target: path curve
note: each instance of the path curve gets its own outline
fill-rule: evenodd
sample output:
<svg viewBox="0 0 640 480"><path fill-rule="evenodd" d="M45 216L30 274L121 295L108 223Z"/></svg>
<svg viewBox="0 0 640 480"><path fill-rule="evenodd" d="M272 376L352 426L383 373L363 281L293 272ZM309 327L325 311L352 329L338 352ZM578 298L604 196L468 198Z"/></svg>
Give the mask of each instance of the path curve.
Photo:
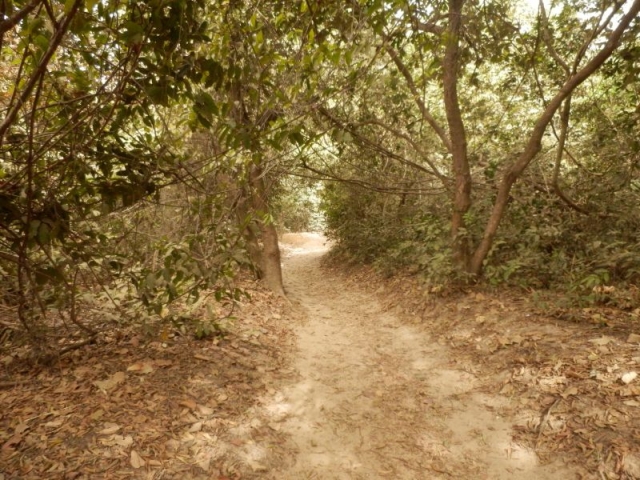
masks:
<svg viewBox="0 0 640 480"><path fill-rule="evenodd" d="M284 271L287 294L304 319L296 328L298 349L293 365L299 372L298 379L286 385L267 402L264 413L289 436L290 462L268 477L281 480L316 479L320 480L425 479L566 479L568 471L556 465L539 466L535 454L512 443L510 423L498 414L506 399L479 394L478 381L474 375L457 367L445 349L416 328L402 323L394 314L384 311L374 296L347 284L343 278L321 268L321 258L326 252L325 239L318 234L294 234L283 238L289 245Z"/></svg>

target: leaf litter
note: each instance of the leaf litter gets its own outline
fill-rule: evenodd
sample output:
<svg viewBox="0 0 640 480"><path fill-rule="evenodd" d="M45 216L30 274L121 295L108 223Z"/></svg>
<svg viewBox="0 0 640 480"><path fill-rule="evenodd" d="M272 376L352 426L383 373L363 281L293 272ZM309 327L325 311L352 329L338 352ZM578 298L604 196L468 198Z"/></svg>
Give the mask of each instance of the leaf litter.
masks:
<svg viewBox="0 0 640 480"><path fill-rule="evenodd" d="M475 365L481 390L491 394L499 393L510 401L501 408L501 415L514 419L514 440L524 446L534 450L542 463L560 459L574 470L578 479L640 479L640 383L637 378L640 367L640 325L637 315L602 307L598 315L608 318L607 324L590 325L588 318L594 315L595 307L572 313L572 317L582 315L587 321L577 324L559 320L538 309L532 300L518 292L467 292L445 297L431 296L419 298L415 291L420 288L413 279L403 277L384 282L367 269L360 269L351 276L374 291L383 291L386 308L403 315L406 321L418 326L454 352L458 363Z"/></svg>
<svg viewBox="0 0 640 480"><path fill-rule="evenodd" d="M323 430L321 425L304 423L307 405L289 403L292 398L315 399L292 343L303 314L251 282L246 285L253 299L244 303L226 337L202 342L178 334L157 339L133 328L68 354L49 370L26 363L22 354L3 355L0 397L0 479L85 478L205 479L300 478L300 460L314 466L330 459L326 438L338 438L345 448L337 468L343 478L503 478L487 469L488 465L548 464L559 461L580 479L640 479L640 328L610 311L597 313L609 319L608 326L566 323L540 313L532 303L516 294L479 292L444 298L434 295L407 276L385 281L368 269L350 270L331 268L321 273L369 312L366 322L378 322L385 312L402 319L403 325L387 321L388 340L365 353L351 347L359 342L361 330L342 330L333 351L337 362L308 370L336 380L327 385L326 399L342 399L336 404L317 405L317 412L339 436L314 438L307 445L295 444L294 428ZM349 399L348 376L361 378L372 374L378 382ZM364 287L381 302L381 311L367 306L368 298L357 292ZM487 446L497 439L504 443L498 457ZM398 360L392 350L421 347ZM295 253L309 251L303 242L288 248ZM430 429L419 428L425 418L431 419ZM524 478L516 468L508 478Z"/></svg>
<svg viewBox="0 0 640 480"><path fill-rule="evenodd" d="M283 435L254 421L254 428L242 433L232 432L250 413L258 397L278 382L286 365L291 333L284 324L290 314L285 303L252 281L243 282L252 299L240 305L236 321L225 335L208 340L197 340L177 333L169 338L155 338L138 329L125 327L115 336L106 338L61 357L53 367L45 368L14 358L4 364L3 380L9 380L0 391L0 480L49 478L98 479L158 478L169 479L246 479L245 470L252 475L260 462L247 463L245 450L238 447L260 440L277 446Z"/></svg>

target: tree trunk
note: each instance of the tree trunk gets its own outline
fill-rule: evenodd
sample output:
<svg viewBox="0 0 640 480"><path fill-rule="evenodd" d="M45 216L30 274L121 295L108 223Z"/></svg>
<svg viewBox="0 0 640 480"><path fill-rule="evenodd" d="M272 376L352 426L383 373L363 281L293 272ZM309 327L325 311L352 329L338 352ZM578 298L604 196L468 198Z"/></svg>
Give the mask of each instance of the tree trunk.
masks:
<svg viewBox="0 0 640 480"><path fill-rule="evenodd" d="M259 262L265 284L277 295L282 296L286 296L283 285L280 250L278 240L278 235L269 213L269 208L267 198L267 190L264 179L262 168L258 165L253 165L249 173L250 179L253 209L254 213L261 214L264 218L260 219L260 228L262 244L262 248L260 252L261 257Z"/></svg>
<svg viewBox="0 0 640 480"><path fill-rule="evenodd" d="M469 239L465 231L465 216L471 205L471 196L472 182L468 160L466 134L459 105L457 90L459 63L459 39L462 22L461 12L464 4L464 0L449 0L449 23L446 35L446 47L443 68L443 80L444 100L449 131L455 183L451 231L453 246L454 263L463 271L467 271L469 267L470 255Z"/></svg>
<svg viewBox="0 0 640 480"><path fill-rule="evenodd" d="M276 295L284 297L286 296L283 285L282 271L281 266L281 258L278 240L278 235L275 226L271 223L266 223L261 226L263 247L262 252L262 260L263 280L269 289L273 291Z"/></svg>
<svg viewBox="0 0 640 480"><path fill-rule="evenodd" d="M508 167L498 188L498 194L481 240L471 260L470 267L470 272L479 276L482 272L484 261L492 245L498 228L506 210L512 186L535 157L541 149L542 138L547 127L564 100L570 96L574 90L598 69L611 55L618 46L622 35L632 21L640 11L640 0L635 0L616 28L611 34L606 44L587 64L568 79L537 120L524 150L513 164Z"/></svg>
<svg viewBox="0 0 640 480"><path fill-rule="evenodd" d="M238 211L238 220L240 224L244 226L242 233L246 243L247 252L252 263L255 269L256 278L260 279L264 279L264 272L262 264L262 250L259 243L260 233L254 222L253 218L249 217L254 215L247 210L249 209ZM242 195L246 195L245 191ZM247 201L246 197L243 201Z"/></svg>

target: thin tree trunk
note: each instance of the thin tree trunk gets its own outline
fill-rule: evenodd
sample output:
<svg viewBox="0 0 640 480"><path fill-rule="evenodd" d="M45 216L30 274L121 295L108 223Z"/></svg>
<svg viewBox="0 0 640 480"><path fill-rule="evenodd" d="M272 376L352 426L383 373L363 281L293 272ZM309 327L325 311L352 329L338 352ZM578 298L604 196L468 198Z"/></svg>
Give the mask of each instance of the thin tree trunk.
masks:
<svg viewBox="0 0 640 480"><path fill-rule="evenodd" d="M588 210L575 203L562 189L559 182L560 172L568 135L571 106L571 94L565 101L560 114L560 133L558 137L558 144L552 180L552 187L557 196L569 207L583 214L587 215L591 214Z"/></svg>
<svg viewBox="0 0 640 480"><path fill-rule="evenodd" d="M459 105L457 86L459 66L459 41L462 22L461 12L464 4L464 0L449 0L449 23L446 35L447 40L443 66L444 70L443 79L444 100L449 131L455 183L451 231L453 246L454 261L458 267L465 271L469 269L470 253L469 239L465 231L465 216L471 205L471 196L472 182L468 160L466 134Z"/></svg>

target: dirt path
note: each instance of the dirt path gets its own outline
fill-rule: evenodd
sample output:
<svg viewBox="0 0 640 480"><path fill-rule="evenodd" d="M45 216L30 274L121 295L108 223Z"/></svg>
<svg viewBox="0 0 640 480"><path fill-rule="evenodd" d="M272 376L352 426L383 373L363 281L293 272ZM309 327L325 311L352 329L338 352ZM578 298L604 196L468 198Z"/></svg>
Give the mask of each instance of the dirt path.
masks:
<svg viewBox="0 0 640 480"><path fill-rule="evenodd" d="M458 478L489 479L539 479L572 478L564 467L538 464L535 454L511 443L510 422L498 414L506 400L477 393L478 381L473 374L456 368L446 349L382 308L373 296L348 286L343 279L321 270L320 261L326 250L323 238L312 234L284 237L294 244L285 263L286 287L291 300L307 317L296 329L298 336L298 352L294 364L300 377L275 393L265 407L273 425L289 435L291 455L288 467L268 475L275 479L419 479Z"/></svg>

